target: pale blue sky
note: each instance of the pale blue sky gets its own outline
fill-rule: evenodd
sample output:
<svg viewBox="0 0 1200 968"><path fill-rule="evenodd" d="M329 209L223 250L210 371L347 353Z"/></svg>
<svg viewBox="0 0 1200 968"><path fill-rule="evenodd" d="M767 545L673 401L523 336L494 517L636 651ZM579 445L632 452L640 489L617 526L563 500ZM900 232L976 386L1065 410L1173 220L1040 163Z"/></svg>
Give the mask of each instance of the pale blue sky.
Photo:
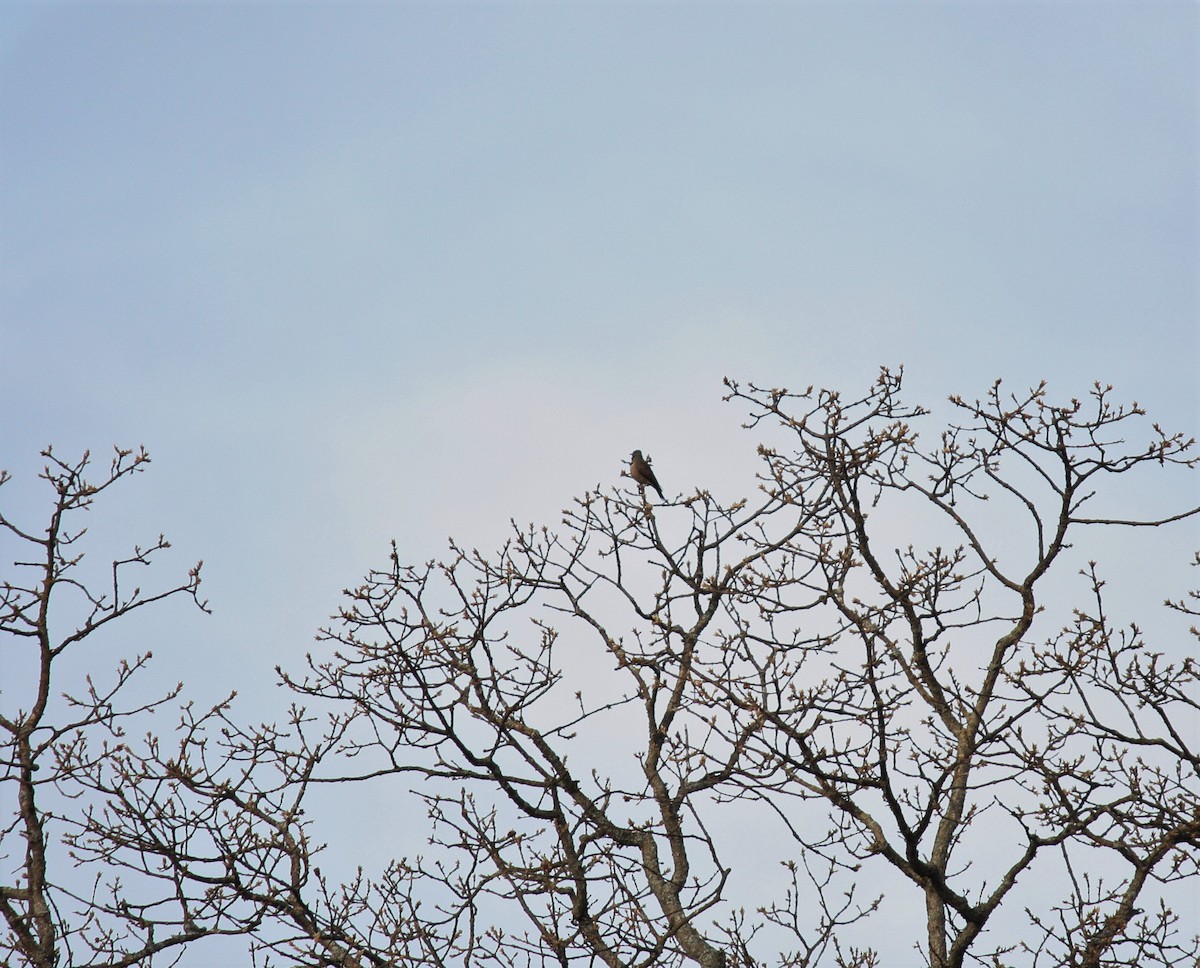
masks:
<svg viewBox="0 0 1200 968"><path fill-rule="evenodd" d="M345 585L384 559L389 538L414 562L440 554L447 534L489 549L510 520L554 524L571 497L616 476L633 446L649 451L669 493L703 485L732 500L752 489L754 438L736 428L743 414L720 403L722 375L777 385L865 388L879 364L906 364L914 397L933 404L949 393L982 394L995 376L1023 385L1046 377L1068 397L1106 380L1175 429L1199 430L1200 302L1198 295L1198 8L1192 3L121 3L32 3L0 2L0 464L19 475L11 499L24 502L44 444L69 452L145 443L156 462L95 524L114 537L169 533L176 567L205 557L214 618L172 612L162 661L206 690L212 664L257 677L304 651Z"/></svg>

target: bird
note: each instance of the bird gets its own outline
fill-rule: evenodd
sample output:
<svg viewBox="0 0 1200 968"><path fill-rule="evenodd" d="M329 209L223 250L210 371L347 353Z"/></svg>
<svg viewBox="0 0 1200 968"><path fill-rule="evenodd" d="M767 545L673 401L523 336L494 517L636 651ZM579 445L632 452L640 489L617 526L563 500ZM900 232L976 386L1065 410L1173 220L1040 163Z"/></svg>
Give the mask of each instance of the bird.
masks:
<svg viewBox="0 0 1200 968"><path fill-rule="evenodd" d="M640 488L652 487L658 492L660 499L665 500L665 495L650 465L639 449L632 452L629 468L630 475L638 484Z"/></svg>

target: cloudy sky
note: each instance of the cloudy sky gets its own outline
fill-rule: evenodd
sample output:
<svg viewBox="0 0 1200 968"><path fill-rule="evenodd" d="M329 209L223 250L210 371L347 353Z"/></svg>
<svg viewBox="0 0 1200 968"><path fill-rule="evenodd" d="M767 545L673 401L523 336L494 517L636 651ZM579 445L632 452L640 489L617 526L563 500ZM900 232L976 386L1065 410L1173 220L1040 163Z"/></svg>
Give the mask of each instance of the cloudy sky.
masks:
<svg viewBox="0 0 1200 968"><path fill-rule="evenodd" d="M16 476L5 499L33 525L46 505L33 479L47 443L65 455L145 444L155 463L89 520L98 541L143 541L163 530L174 543L163 577L203 557L213 618L178 609L145 626L168 669L203 692L227 684L231 666L252 680L304 653L344 587L384 559L390 538L411 562L440 555L448 535L490 549L515 520L554 524L571 498L596 485L619 485L620 462L634 446L650 452L668 493L708 487L729 500L751 491L755 441L721 397L723 375L771 385L865 389L880 364L904 365L914 400L980 395L997 376L1019 387L1044 378L1065 398L1101 379L1175 429L1199 431L1198 9L1192 2L1066 3L39 3L0 3L0 463Z"/></svg>

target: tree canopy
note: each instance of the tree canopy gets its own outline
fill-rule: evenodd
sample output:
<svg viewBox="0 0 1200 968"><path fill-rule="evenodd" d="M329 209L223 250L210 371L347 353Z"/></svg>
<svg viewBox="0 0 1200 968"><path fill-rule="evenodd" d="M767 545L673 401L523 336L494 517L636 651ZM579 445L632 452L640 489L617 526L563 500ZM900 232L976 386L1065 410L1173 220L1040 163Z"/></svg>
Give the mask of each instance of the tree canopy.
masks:
<svg viewBox="0 0 1200 968"><path fill-rule="evenodd" d="M199 598L200 567L160 593L128 591L122 576L166 545L164 540L113 564L111 589L93 590L72 578L82 534L67 522L148 458L122 450L100 479L46 451L54 502L46 531L0 519L27 555L3 585L0 619L6 650L28 649L33 671L22 693L8 689L0 721L3 818L0 950L31 966L148 964L219 934L244 935L263 964L725 966L1176 965L1198 963L1200 940L1179 911L1200 858L1200 697L1194 653L1198 599L1171 561L1160 562L1172 637L1161 642L1105 606L1111 562L1079 558L1077 544L1110 529L1167 527L1200 511L1186 506L1150 515L1113 482L1195 467L1193 438L1164 430L1099 384L1081 398L1054 402L1046 385L1013 394L997 381L980 400L952 397L948 420L903 401L901 374L885 370L862 396L726 384L758 440L758 491L728 504L702 488L655 503L625 482L577 497L556 527L517 527L492 555L452 544L445 560L411 564L399 548L346 597L305 666L279 670L296 703L286 722L248 724L231 700L204 711L182 703L182 686L151 702L122 703L145 655L122 664L112 685L53 702L54 669L101 626L172 595ZM417 797L427 806L428 849L419 856L390 858L342 879L317 865L325 818L308 808L319 785L344 799L343 823L364 797ZM180 729L134 742L126 725L154 706L181 706ZM868 930L893 905L906 914L883 951ZM84 617L56 633L59 609Z"/></svg>

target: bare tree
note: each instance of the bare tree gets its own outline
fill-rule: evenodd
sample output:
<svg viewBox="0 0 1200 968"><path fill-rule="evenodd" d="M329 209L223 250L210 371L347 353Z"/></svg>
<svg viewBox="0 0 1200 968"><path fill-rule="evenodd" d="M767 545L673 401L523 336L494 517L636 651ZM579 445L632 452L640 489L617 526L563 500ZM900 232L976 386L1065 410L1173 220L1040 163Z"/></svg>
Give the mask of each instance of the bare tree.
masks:
<svg viewBox="0 0 1200 968"><path fill-rule="evenodd" d="M1108 616L1101 564L1077 559L1081 533L1169 525L1200 509L1150 516L1103 510L1108 477L1194 464L1192 440L1150 426L1145 444L1125 442L1146 425L1139 407L1119 408L1099 385L1085 401L1051 402L1044 386L1012 397L997 383L983 401L951 400L958 417L925 442L918 433L933 415L901 402L901 377L886 370L862 398L728 385L762 437L759 496L723 505L704 489L654 508L630 488L598 489L575 501L557 530L518 527L495 556L453 545L448 560L408 566L397 551L348 596L304 673L280 670L299 702L283 724L244 725L227 702L203 712L184 704L175 736L128 740L107 689L74 701L74 719L4 715L12 750L4 781L29 791L10 826L32 845L2 895L12 951L36 966L56 964L71 943L70 964L131 964L213 933L244 933L263 964L370 965L835 966L869 968L886 962L864 932L883 899L920 914L888 947L931 965L1195 965L1200 943L1174 909L1200 855L1197 667L1183 648ZM383 830L370 864L332 852L322 871L311 793L320 786L355 815L364 797L424 800L429 844L418 857L393 856ZM33 639L57 579L6 586L5 628ZM48 880L50 824L79 863L102 871L90 895ZM94 597L83 631L167 594L195 594L198 576L158 596ZM96 493L77 468L55 463L47 473L61 495L54 521ZM14 530L51 556L41 575L62 575L73 539L53 525L50 542ZM75 811L49 812L36 798L48 790L78 799ZM1196 615L1195 596L1168 602L1171 617ZM145 459L119 456L106 487Z"/></svg>
<svg viewBox="0 0 1200 968"><path fill-rule="evenodd" d="M70 873L75 863L67 850L86 826L76 781L111 757L127 757L126 728L130 721L176 701L180 686L157 698L126 700L130 684L151 658L149 651L121 663L106 683L88 673L79 692L60 695L62 671L108 627L136 610L180 595L199 606L200 564L179 584L151 594L130 586L126 576L169 545L163 537L112 563L106 587L80 578L85 529L75 521L105 490L142 469L149 459L145 451L119 450L105 475L93 482L84 477L90 456L69 464L47 450L43 477L53 489L54 502L45 531L26 529L0 513L0 528L21 547L14 577L0 584L0 627L5 655L5 702L0 718L0 785L14 810L0 822L0 849L12 867L0 874L0 910L9 933L0 939L0 950L38 968L62 964L131 965L181 945L198 932L193 919L204 907L177 878L144 901L137 887L128 892L111 869L97 868L92 880ZM129 791L130 796L148 795L148 791ZM11 478L0 471L0 486ZM161 875L143 868L148 879Z"/></svg>
<svg viewBox="0 0 1200 968"><path fill-rule="evenodd" d="M103 633L138 609L182 595L207 612L199 595L201 563L181 583L152 593L130 585L128 574L170 546L163 536L112 563L100 580L84 566L87 530L76 519L118 482L146 469L147 452L118 450L106 474L90 479L90 454L71 464L47 450L43 474L54 495L48 525L38 532L0 513L0 529L16 543L15 573L0 582L0 646L4 651L3 705L0 709L0 791L6 814L0 824L0 912L7 930L0 938L0 963L35 966L143 966L180 961L186 948L212 936L246 936L253 957L279 952L310 964L350 965L421 964L436 943L414 915L415 876L398 861L376 883L359 878L331 885L312 861L322 847L311 838L303 804L316 766L339 741L340 723L314 725L298 708L283 724L248 725L233 716L233 694L204 711L185 700L181 683L148 700L136 681L153 657L147 650L106 672L93 657ZM138 734L154 711L178 716L167 728ZM70 681L80 681L80 689L62 692Z"/></svg>
<svg viewBox="0 0 1200 968"><path fill-rule="evenodd" d="M728 385L762 430L772 423L785 444L763 447L762 498L723 507L705 490L660 509L622 492L591 492L566 513L562 532L520 528L494 557L453 546L450 560L408 567L393 548L391 565L354 590L328 636L337 652L286 681L301 695L341 710L341 766L319 780L342 783L414 775L430 808L432 855L407 867L428 894L445 954L473 964L740 965L876 965L877 953L852 947L849 928L877 907L870 872L884 865L915 891L925 916L911 939L929 965L1005 964L1009 955L1050 964L1178 964L1198 951L1164 898L1196 865L1200 785L1189 737L1196 713L1195 665L1167 663L1137 633L1115 634L1099 604L1100 579L1089 571L1093 601L1066 623L1046 615L1044 595L1078 594L1057 575L1070 561L1071 535L1082 529L1163 526L1198 509L1152 518L1090 511L1104 478L1165 465L1195 466L1190 439L1152 429L1144 446L1124 442L1143 412L1111 404L1110 389L1097 386L1086 401L1049 402L1045 387L1007 397L998 382L984 401L951 400L962 417L923 446L917 428L928 412L900 401L900 376L885 370L867 395L849 403L832 391L799 393ZM724 817L748 828L774 822L786 881L779 895L752 900L752 914L733 899L738 834ZM1026 928L991 929L1000 910L1029 913ZM1063 899L1044 907L1042 892L1060 879ZM736 897L753 898L756 886L741 880Z"/></svg>
<svg viewBox="0 0 1200 968"><path fill-rule="evenodd" d="M744 661L774 672L764 689L746 677L726 693L747 719L766 719L756 747L776 768L770 798L818 799L828 805L832 826L823 841L795 830L804 849L826 851L831 842L862 863L878 858L897 870L924 896L927 961L935 967L1002 962L1009 951L1031 946L1002 938L980 946L984 930L1027 872L1046 870L1052 852L1073 884L1069 899L1048 918L1031 909L1030 916L1047 934L1033 950L1049 964L1175 964L1196 954L1196 939L1175 937L1179 919L1166 908L1147 916L1133 906L1150 882L1174 881L1195 870L1200 822L1195 752L1183 738L1196 719L1195 667L1190 659L1171 666L1142 642L1135 627L1118 637L1104 614L1095 564L1087 566L1094 608L1077 607L1070 625L1037 631L1052 567L1067 558L1072 534L1086 527L1155 527L1197 513L1195 508L1154 520L1088 513L1104 477L1171 463L1194 467L1193 440L1153 428L1145 446L1127 446L1123 432L1143 412L1112 405L1107 387L1096 386L1087 402L1049 403L1044 385L1021 397L1005 397L998 382L981 403L951 398L965 418L922 452L912 422L925 414L898 404L899 379L884 373L871 396L848 406L827 392L796 414L790 405L813 397L733 388L762 417L773 416L790 430L795 449L785 456L767 450L769 490L806 508L820 486L824 511L808 545L812 594L833 613L834 630L807 642L768 641L764 651L749 632L737 642ZM900 547L877 533L868 518L885 510L922 517L921 531L946 542ZM1080 870L1113 869L1087 853L1111 853L1117 870L1104 882L1079 877ZM787 616L795 603L779 600L768 613ZM982 857L983 837L1008 848ZM762 577L775 586L778 569Z"/></svg>

